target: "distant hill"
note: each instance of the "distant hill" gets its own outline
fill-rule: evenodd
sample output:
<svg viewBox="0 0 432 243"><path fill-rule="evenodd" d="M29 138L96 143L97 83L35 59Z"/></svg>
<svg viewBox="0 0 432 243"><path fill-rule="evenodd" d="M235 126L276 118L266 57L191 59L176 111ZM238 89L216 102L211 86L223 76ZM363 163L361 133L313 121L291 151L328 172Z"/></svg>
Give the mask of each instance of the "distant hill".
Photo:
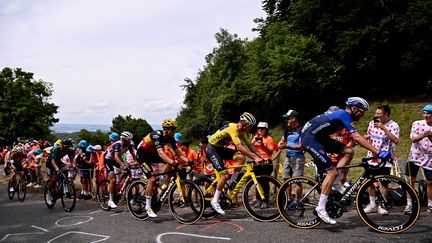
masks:
<svg viewBox="0 0 432 243"><path fill-rule="evenodd" d="M61 124L55 124L52 129L53 129L55 133L73 133L81 131L83 129L85 129L89 131L94 131L101 130L102 132L106 132L110 131L110 129L111 125L105 124L73 124L63 123ZM154 130L158 130L162 129L161 125L151 125L153 129Z"/></svg>

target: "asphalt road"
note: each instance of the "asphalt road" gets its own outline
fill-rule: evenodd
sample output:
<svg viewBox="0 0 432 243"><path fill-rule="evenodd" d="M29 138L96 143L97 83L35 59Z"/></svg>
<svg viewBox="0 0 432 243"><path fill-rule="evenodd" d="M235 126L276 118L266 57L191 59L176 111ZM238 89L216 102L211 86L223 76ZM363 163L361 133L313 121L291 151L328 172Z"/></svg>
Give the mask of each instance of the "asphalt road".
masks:
<svg viewBox="0 0 432 243"><path fill-rule="evenodd" d="M5 183L1 181L0 190L0 242L162 242L166 243L195 242L281 242L402 242L432 242L432 214L427 213L422 209L421 217L413 228L402 234L392 235L386 235L372 231L362 223L354 210L344 214L335 226L322 225L314 229L302 230L292 228L282 220L266 223L255 221L244 212L243 208L227 211L227 215L217 217L211 220L201 220L194 225L181 225L170 214L167 206L161 211L156 219L150 219L146 221L136 221L129 213L124 206L114 211L101 211L95 201L78 200L75 209L70 213L64 212L59 201L52 209L48 209L44 203L42 193L31 190L24 202L18 202L16 198L9 200L7 196Z"/></svg>

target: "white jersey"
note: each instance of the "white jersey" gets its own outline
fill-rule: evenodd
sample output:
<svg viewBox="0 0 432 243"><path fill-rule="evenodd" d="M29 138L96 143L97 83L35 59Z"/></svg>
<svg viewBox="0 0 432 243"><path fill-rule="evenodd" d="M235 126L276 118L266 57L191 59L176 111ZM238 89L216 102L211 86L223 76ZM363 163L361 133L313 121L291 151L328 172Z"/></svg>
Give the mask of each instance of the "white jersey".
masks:
<svg viewBox="0 0 432 243"><path fill-rule="evenodd" d="M383 130L374 126L374 122L372 120L369 124L367 132L370 136L370 141L372 145L373 146L379 150L390 151L393 158L396 152L396 145L386 134ZM389 120L384 126L386 129L390 131L393 135L399 139L400 137L400 129L398 124L392 120ZM371 151L368 151L367 157L372 157L373 155ZM368 163L375 165L377 164L377 161L371 161ZM386 167L392 167L392 163L388 163L387 162Z"/></svg>
<svg viewBox="0 0 432 243"><path fill-rule="evenodd" d="M408 160L415 163L420 166L421 166L425 169L432 170L432 141L426 136L414 144L413 142L409 153ZM422 135L425 131L432 131L432 126L427 125L426 120L420 120L413 122L411 130L410 137Z"/></svg>

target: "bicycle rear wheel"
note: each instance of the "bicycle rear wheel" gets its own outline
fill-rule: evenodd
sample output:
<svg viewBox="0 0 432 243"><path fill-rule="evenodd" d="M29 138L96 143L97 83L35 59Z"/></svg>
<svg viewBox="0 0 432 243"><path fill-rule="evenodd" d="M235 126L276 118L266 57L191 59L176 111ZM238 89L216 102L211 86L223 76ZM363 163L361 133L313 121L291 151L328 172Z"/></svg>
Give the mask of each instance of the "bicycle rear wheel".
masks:
<svg viewBox="0 0 432 243"><path fill-rule="evenodd" d="M214 193L216 189L215 187L205 188L206 185L210 185L213 181L207 178L201 178L194 181L201 189L203 193L205 202L204 205L204 212L202 216L205 219L209 219L214 218L217 214L217 213L212 207L210 204L211 200L213 199Z"/></svg>
<svg viewBox="0 0 432 243"><path fill-rule="evenodd" d="M418 218L420 213L420 204L418 196L415 190L405 181L399 177L387 175L376 176L374 180L369 180L362 184L357 194L356 201L357 210L358 214L364 223L374 230L383 233L389 234L396 233L400 233L407 230L414 225ZM370 213L365 213L365 208L369 203L370 199L369 198L368 188L372 186L375 190L375 183L380 183L380 189L377 193L376 198L376 204L381 208L377 208L377 211ZM404 212L407 205L407 194L413 203L410 211Z"/></svg>
<svg viewBox="0 0 432 243"><path fill-rule="evenodd" d="M303 176L297 176L289 179L282 184L277 194L277 207L282 217L287 223L296 228L303 228L301 229L313 228L321 224L322 221L318 217L315 211L317 205L321 194L320 187L316 186L317 182L310 178Z"/></svg>
<svg viewBox="0 0 432 243"><path fill-rule="evenodd" d="M128 187L126 198L127 205L130 213L135 219L140 220L145 220L149 217L145 208L146 204L146 196L145 194L147 186L147 183L143 181L133 181Z"/></svg>
<svg viewBox="0 0 432 243"><path fill-rule="evenodd" d="M11 200L13 199L15 194L15 190L14 186L11 179L9 179L8 184L7 190L9 199ZM11 187L12 189L13 187L14 191L10 191Z"/></svg>
<svg viewBox="0 0 432 243"><path fill-rule="evenodd" d="M70 212L74 209L76 202L76 194L75 187L73 182L67 179L65 179L66 181L62 184L61 189L61 200L63 207L66 212Z"/></svg>
<svg viewBox="0 0 432 243"><path fill-rule="evenodd" d="M204 196L200 188L194 182L187 180L181 180L181 189L176 185L171 189L168 202L171 212L175 219L184 224L192 224L196 222L200 219L204 212L205 203L204 200Z"/></svg>
<svg viewBox="0 0 432 243"><path fill-rule="evenodd" d="M255 219L259 221L268 222L273 221L280 217L280 214L277 208L277 204L276 200L277 196L277 192L282 184L275 178L267 175L256 176L259 185L264 191L265 200L261 199L260 195L257 190L258 185L255 185L253 180L249 180L246 185L243 192L243 204L248 214Z"/></svg>
<svg viewBox="0 0 432 243"><path fill-rule="evenodd" d="M102 179L104 180L100 181L98 185L97 184L96 199L97 201L99 206L102 210L106 211L110 210L110 207L108 206L109 196L108 188L109 184L110 183L108 179Z"/></svg>
<svg viewBox="0 0 432 243"><path fill-rule="evenodd" d="M16 179L18 180L17 185L17 193L18 201L23 202L25 200L26 194L26 181L20 176Z"/></svg>

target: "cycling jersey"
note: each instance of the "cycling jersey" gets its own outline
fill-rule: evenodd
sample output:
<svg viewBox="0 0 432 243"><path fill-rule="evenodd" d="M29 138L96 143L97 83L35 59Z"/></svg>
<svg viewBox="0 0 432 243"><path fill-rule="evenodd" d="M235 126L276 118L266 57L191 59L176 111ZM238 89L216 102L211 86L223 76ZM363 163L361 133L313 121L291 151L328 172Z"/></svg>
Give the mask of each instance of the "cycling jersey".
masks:
<svg viewBox="0 0 432 243"><path fill-rule="evenodd" d="M73 160L75 153L73 149L71 148L67 150L62 149L62 147L53 147L50 151L49 155L46 161L46 167L51 170L51 173L54 173L55 171L52 165L52 160L54 160L56 164L60 169L62 168L64 164L61 160L63 157L67 155L71 161Z"/></svg>
<svg viewBox="0 0 432 243"><path fill-rule="evenodd" d="M340 136L335 136L335 134L344 133L345 129L348 131L348 135L358 131L351 125L352 117L346 110L337 110L337 111L316 116L304 125L301 134L301 144L303 148L311 154L318 166L324 166L324 169L331 169L333 166L332 162L327 153L341 153L348 142L348 139L340 139Z"/></svg>
<svg viewBox="0 0 432 243"><path fill-rule="evenodd" d="M224 146L229 144L231 141L235 144L239 144L243 141L245 144L249 146L251 142L246 132L239 132L237 128L237 123L231 123L227 124L222 127L217 131L208 139L209 143L210 144L219 147L224 147Z"/></svg>

